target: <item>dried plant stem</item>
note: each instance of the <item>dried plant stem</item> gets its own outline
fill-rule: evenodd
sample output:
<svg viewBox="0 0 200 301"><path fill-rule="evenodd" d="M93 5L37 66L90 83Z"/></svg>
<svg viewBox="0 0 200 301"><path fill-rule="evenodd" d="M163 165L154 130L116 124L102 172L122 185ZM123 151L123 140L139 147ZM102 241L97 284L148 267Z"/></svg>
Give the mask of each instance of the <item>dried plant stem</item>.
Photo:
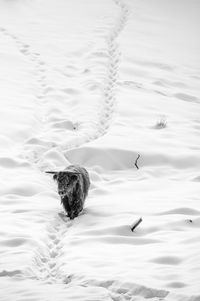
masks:
<svg viewBox="0 0 200 301"><path fill-rule="evenodd" d="M133 232L136 228L142 221L142 218L140 218L134 222L131 227L131 231Z"/></svg>
<svg viewBox="0 0 200 301"><path fill-rule="evenodd" d="M140 155L139 153L137 159L136 157L135 165L138 170L139 168L137 164L139 157L140 159Z"/></svg>

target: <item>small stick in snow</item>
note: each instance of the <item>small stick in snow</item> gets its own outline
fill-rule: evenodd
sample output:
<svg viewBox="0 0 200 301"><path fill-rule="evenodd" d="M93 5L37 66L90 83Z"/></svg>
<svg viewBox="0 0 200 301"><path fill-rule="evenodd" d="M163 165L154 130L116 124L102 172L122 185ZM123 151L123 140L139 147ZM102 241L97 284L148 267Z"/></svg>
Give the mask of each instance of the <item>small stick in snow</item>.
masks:
<svg viewBox="0 0 200 301"><path fill-rule="evenodd" d="M140 218L134 222L131 227L131 231L133 232L138 225L142 222L142 218Z"/></svg>
<svg viewBox="0 0 200 301"><path fill-rule="evenodd" d="M140 154L139 153L137 159L136 157L135 165L138 170L139 168L137 164L138 159L140 158Z"/></svg>

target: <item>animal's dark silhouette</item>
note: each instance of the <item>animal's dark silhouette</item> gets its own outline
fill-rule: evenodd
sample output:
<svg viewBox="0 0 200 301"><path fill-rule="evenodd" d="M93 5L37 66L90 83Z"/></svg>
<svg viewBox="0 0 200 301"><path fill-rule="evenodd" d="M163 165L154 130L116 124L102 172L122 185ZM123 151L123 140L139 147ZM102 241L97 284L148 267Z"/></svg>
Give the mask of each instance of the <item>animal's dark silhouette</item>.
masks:
<svg viewBox="0 0 200 301"><path fill-rule="evenodd" d="M61 202L67 214L70 219L74 219L83 209L84 203L87 196L90 185L90 181L88 172L85 168L78 165L69 165L65 170L56 172L52 171L47 171L46 173L53 174L53 178L57 181L58 187L58 192L61 198Z"/></svg>

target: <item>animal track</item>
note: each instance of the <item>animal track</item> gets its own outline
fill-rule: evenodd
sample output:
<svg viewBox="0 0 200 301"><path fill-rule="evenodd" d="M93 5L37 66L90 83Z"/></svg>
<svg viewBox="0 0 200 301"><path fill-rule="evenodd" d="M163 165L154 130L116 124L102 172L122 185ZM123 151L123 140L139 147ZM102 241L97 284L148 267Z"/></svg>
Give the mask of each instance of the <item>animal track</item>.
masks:
<svg viewBox="0 0 200 301"><path fill-rule="evenodd" d="M65 214L59 214L59 218L56 216L54 220L47 228L47 241L45 253L46 254L42 253L36 252L35 256L33 260L33 269L30 271L26 270L25 275L33 279L35 279L49 283L53 283L61 281L61 283L65 275L61 275L59 268L59 259L61 251L63 247L63 243L62 241L64 236L66 232L66 228L67 228L72 224L67 220L69 219L63 215Z"/></svg>
<svg viewBox="0 0 200 301"><path fill-rule="evenodd" d="M115 90L117 78L120 55L118 44L116 40L126 23L129 11L127 6L120 1L114 0L115 3L119 6L121 10L119 18L114 26L111 31L107 39L108 50L107 50L109 59L107 73L107 80L105 83L104 92L104 96L100 118L100 131L101 135L105 134L109 128L114 113L114 109L116 104L115 95Z"/></svg>
<svg viewBox="0 0 200 301"><path fill-rule="evenodd" d="M103 87L103 96L100 113L95 132L91 125L91 132L83 132L80 137L76 137L75 142L60 144L58 148L65 151L74 145L77 147L85 143L98 138L107 132L113 117L116 103L115 92L118 70L118 66L120 58L119 46L116 40L126 23L129 11L126 5L120 0L113 0L120 9L119 18L107 37L107 52L105 55L108 61L107 66L107 75ZM71 225L66 217L60 214L60 218L56 217L47 228L47 242L46 247L42 250L36 249L32 267L25 272L25 276L42 281L46 281L50 283L56 282L61 280L63 282L64 277L61 273L59 267L59 260L63 245L62 240L67 232L67 227ZM49 94L57 90L48 81L48 66L42 59L40 53L36 52L31 46L23 41L18 36L11 34L7 29L0 27L1 34L10 37L16 45L18 50L34 68L35 79L38 86L38 92L35 96L38 101L39 110L37 110L40 115L40 119L41 125L40 130L44 137L47 130L46 125L47 120L46 115L47 113L45 105L47 103ZM45 140L39 137L31 137L23 147L24 153L24 157L30 162L38 166L38 162L43 154L47 151L56 146L54 143ZM54 122L54 127L61 128L76 129L77 133L81 131L81 127L64 120L60 121ZM63 94L77 95L79 91L68 87L62 90ZM97 56L105 56L101 52L97 52ZM112 299L117 301L117 298Z"/></svg>
<svg viewBox="0 0 200 301"><path fill-rule="evenodd" d="M126 23L129 11L125 4L124 4L119 0L114 0L117 6L119 6L120 10L119 18L107 37L107 53L103 53L108 59L107 66L107 75L104 82L103 95L99 117L99 121L95 124L96 130L94 130L94 126L86 127L86 130L80 127L76 132L80 134L81 139L77 139L76 143L65 142L58 146L60 150L66 151L68 149L79 146L96 139L105 134L108 130L112 121L116 105L115 92L120 54L118 44L116 40ZM8 35L15 42L20 53L28 59L31 64L34 64L35 74L35 78L39 88L36 97L38 101L40 118L41 123L39 136L43 137L38 140L43 140L43 149L31 149L30 142L25 148L23 156L34 164L40 165L41 156L52 147L57 147L52 143L45 140L45 135L48 131L46 114L48 113L45 106L48 101L49 94L57 90L48 83L48 67L44 60L41 59L41 55L37 52L28 44L23 41L18 37L10 33L4 28L0 28L0 30L4 35ZM76 95L80 91L68 87L61 89L63 93ZM66 124L66 128L69 129L69 123L66 119L66 122L58 123L54 125L55 129L56 125L58 129L64 129ZM102 51L97 51L96 54L102 56ZM71 126L70 130L75 130L75 128Z"/></svg>
<svg viewBox="0 0 200 301"><path fill-rule="evenodd" d="M128 8L119 1L115 1L116 4L120 6L121 10L120 16L118 21L108 37L107 41L109 58L107 76L107 81L105 82L104 93L104 97L102 103L102 107L101 112L99 118L99 123L96 134L90 134L84 138L84 142L96 139L105 134L109 128L112 117L114 112L115 104L115 89L117 77L119 58L120 56L117 43L115 40L123 28L126 22L128 15ZM50 282L53 281L59 277L63 278L59 274L59 269L55 260L59 257L62 246L61 240L66 231L64 228L64 233L62 233L63 225L59 221L53 228L50 232L49 237L50 242L49 249L49 254L48 259L45 263L45 265L48 265L48 278ZM76 146L80 146L83 142L81 138L81 141L76 143ZM113 300L118 300L118 299L113 297ZM65 148L66 151L66 145ZM131 300L130 299L125 300Z"/></svg>
<svg viewBox="0 0 200 301"><path fill-rule="evenodd" d="M40 124L41 122L40 131L42 133L44 133L46 129L45 122L46 118L45 115L45 97L48 92L47 90L46 92L46 86L48 85L47 78L47 74L46 76L47 71L45 67L45 62L40 59L40 54L35 52L36 51L32 50L31 46L23 41L18 37L10 33L7 29L3 28L0 28L0 33L1 31L3 35L10 37L16 45L16 47L21 54L30 62L33 67L36 81L38 86L38 94L36 95L35 96L38 101L36 104L40 108L37 108L37 120L39 115L40 119ZM28 153L27 151L23 149L23 153L25 158L26 158L33 163L37 163L38 158L41 154L41 151L38 155L33 149L32 154L30 154L30 148L28 148ZM46 146L47 149L50 146Z"/></svg>

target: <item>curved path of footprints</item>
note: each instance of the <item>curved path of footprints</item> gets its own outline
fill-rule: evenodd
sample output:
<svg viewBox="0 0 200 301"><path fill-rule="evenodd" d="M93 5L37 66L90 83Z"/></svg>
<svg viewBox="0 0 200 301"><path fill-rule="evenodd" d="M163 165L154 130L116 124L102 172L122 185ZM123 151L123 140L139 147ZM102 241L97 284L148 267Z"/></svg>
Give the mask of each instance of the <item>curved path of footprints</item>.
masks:
<svg viewBox="0 0 200 301"><path fill-rule="evenodd" d="M80 145L98 138L106 133L110 126L114 112L116 103L115 94L115 89L118 71L118 67L120 55L117 38L124 27L126 23L129 11L127 6L120 0L114 0L115 3L120 9L119 17L107 37L108 66L107 71L107 77L104 83L103 96L101 109L95 135L94 132L89 133L85 133L84 142L82 141ZM59 213L59 217L56 215L54 219L47 228L47 241L45 250L38 250L35 254L32 267L26 271L26 276L31 278L49 282L49 283L62 282L66 279L66 275L61 275L59 268L59 263L58 259L62 250L62 238L67 234L67 229L71 224L67 217ZM48 69L46 63L41 59L41 55L33 50L30 45L24 42L18 37L9 32L6 28L0 27L0 33L12 39L16 44L18 49L28 60L32 65L34 70L36 80L39 87L39 93L36 97L38 101L36 105L39 105L40 119L41 124L40 131L44 133L46 128L45 107L45 103L47 100L47 96L49 91L48 74ZM32 152L32 157L25 149L24 156L32 163L37 165L42 153ZM54 143L48 143L46 151L55 147ZM62 145L58 147L65 151L69 148L66 144L64 149ZM75 144L79 147L79 143ZM93 131L92 126L91 129Z"/></svg>
<svg viewBox="0 0 200 301"><path fill-rule="evenodd" d="M47 227L47 235L46 248L38 251L34 256L31 268L27 269L25 273L26 277L28 277L32 279L36 279L48 283L52 283L63 282L63 279L67 277L60 273L60 265L58 261L62 251L63 243L62 237L66 234L67 229L71 226L72 222L68 220L68 218L61 213L59 213L59 218L56 216L52 223Z"/></svg>
<svg viewBox="0 0 200 301"><path fill-rule="evenodd" d="M106 133L109 127L113 117L114 109L116 104L115 93L116 84L118 72L118 67L120 56L119 47L117 42L117 38L124 27L126 23L129 11L127 6L118 0L113 0L120 8L120 14L119 18L114 26L111 31L107 39L108 51L109 60L108 65L107 81L105 82L104 93L103 105L100 117L100 129L98 137Z"/></svg>
<svg viewBox="0 0 200 301"><path fill-rule="evenodd" d="M13 40L16 45L19 52L26 57L26 59L30 62L34 72L35 78L37 85L37 93L35 96L36 100L35 105L37 108L37 117L40 121L40 133L44 133L46 129L46 118L45 109L46 97L49 91L47 73L47 67L44 61L40 58L40 54L32 50L31 46L23 41L15 35L9 32L6 28L0 27L0 32L6 37L8 37ZM30 152L31 146L31 139L27 145L23 144L21 148L24 158L29 160L32 164L37 163L39 157L42 153L38 153L34 150L34 146L32 146L32 150ZM48 146L49 149L55 146L53 143L46 143L43 141L40 142L47 145L44 146ZM35 139L33 137L32 141Z"/></svg>

